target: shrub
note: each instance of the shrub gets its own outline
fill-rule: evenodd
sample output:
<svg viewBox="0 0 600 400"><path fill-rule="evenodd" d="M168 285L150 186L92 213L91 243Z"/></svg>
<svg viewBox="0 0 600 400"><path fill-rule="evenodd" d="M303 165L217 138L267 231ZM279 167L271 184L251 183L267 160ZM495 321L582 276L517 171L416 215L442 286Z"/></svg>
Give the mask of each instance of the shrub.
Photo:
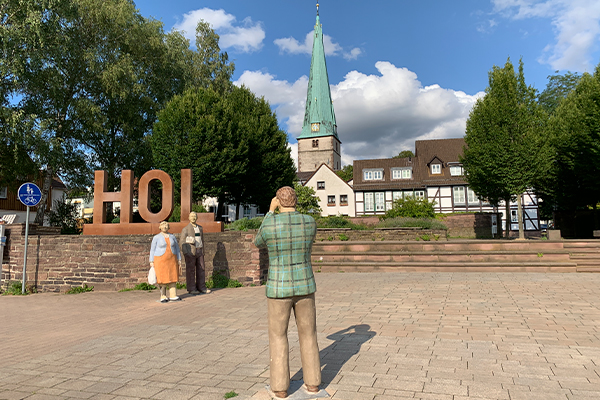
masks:
<svg viewBox="0 0 600 400"><path fill-rule="evenodd" d="M22 283L17 281L15 281L9 283L6 290L1 294L4 295L26 295L31 293L33 292L27 289L30 289L26 287L25 293L22 293Z"/></svg>
<svg viewBox="0 0 600 400"><path fill-rule="evenodd" d="M61 227L61 234L79 234L81 231L78 226L78 220L79 216L76 204L69 202L64 194L63 194L62 198L55 200L53 204L54 210L50 211L48 215L48 219L50 226L54 226Z"/></svg>
<svg viewBox="0 0 600 400"><path fill-rule="evenodd" d="M448 229L443 223L436 219L426 218L413 218L397 217L380 221L375 227L382 228L388 228L415 227L419 227L425 229L446 230Z"/></svg>
<svg viewBox="0 0 600 400"><path fill-rule="evenodd" d="M241 287L244 285L237 280L231 279L217 272L210 276L206 284L207 288L211 289L216 288L232 288Z"/></svg>
<svg viewBox="0 0 600 400"><path fill-rule="evenodd" d="M227 229L231 230L240 231L246 231L250 229L258 229L263 221L263 217L256 217L251 219L245 218L235 221L227 226Z"/></svg>
<svg viewBox="0 0 600 400"><path fill-rule="evenodd" d="M400 217L423 218L435 218L435 212L434 208L435 202L430 202L426 199L418 199L414 197L409 197L405 198L400 198L394 201L391 209L387 211L380 219L384 220L386 219Z"/></svg>
<svg viewBox="0 0 600 400"><path fill-rule="evenodd" d="M64 293L67 294L75 294L80 293L89 292L93 291L94 287L95 286L89 286L86 284L82 285L84 286L76 287L72 287Z"/></svg>
<svg viewBox="0 0 600 400"><path fill-rule="evenodd" d="M330 216L326 217L319 217L315 218L318 228L349 228L353 230L362 230L369 229L366 225L362 224L356 224L352 222L349 218L342 216Z"/></svg>

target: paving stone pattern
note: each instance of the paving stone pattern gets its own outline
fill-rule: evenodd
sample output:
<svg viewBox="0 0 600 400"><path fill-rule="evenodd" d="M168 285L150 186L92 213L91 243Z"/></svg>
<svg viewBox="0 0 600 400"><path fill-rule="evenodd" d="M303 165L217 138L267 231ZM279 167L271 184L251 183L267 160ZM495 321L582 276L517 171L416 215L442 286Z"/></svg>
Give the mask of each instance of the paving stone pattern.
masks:
<svg viewBox="0 0 600 400"><path fill-rule="evenodd" d="M600 399L600 274L482 273L317 273L317 320L325 390L336 400L432 399L437 400L489 399L532 400ZM209 294L185 298L180 302L160 305L157 292L102 292L71 295L47 293L28 296L0 296L0 399L87 399L102 400L125 399L223 399L226 392L235 391L240 399L268 400L269 357L264 287L221 289ZM296 330L293 322L290 329L291 367L294 381L302 378Z"/></svg>

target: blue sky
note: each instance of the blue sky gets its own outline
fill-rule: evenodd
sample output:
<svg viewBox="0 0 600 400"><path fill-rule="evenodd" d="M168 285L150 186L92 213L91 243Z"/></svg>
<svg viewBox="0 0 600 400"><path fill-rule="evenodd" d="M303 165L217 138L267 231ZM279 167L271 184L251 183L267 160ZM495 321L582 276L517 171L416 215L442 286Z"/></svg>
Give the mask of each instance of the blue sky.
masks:
<svg viewBox="0 0 600 400"><path fill-rule="evenodd" d="M414 149L414 141L422 139L462 137L468 114L477 97L482 96L488 82L487 74L493 65L503 65L509 56L515 65L523 57L526 82L541 91L545 88L548 76L556 71L591 72L600 61L600 0L438 0L420 1L375 0L370 2L351 0L323 0L320 4L320 17L325 37L329 77L342 147L343 164L351 164L354 159L390 157L405 149ZM163 21L166 32L172 29L185 30L192 39L197 19L207 20L221 37L221 47L237 65L234 80L238 85L243 84L268 100L278 116L281 128L286 131L293 154L302 125L312 42L306 37L312 32L316 14L316 1L211 0L207 1L173 0L139 0L135 2L141 14Z"/></svg>

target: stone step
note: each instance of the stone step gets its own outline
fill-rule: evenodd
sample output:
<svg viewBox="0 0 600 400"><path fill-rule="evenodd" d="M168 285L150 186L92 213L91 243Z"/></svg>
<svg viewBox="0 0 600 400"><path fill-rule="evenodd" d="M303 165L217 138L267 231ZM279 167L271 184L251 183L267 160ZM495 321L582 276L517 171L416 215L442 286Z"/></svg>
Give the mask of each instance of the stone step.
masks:
<svg viewBox="0 0 600 400"><path fill-rule="evenodd" d="M316 273L323 272L390 272L394 271L399 272L502 272L578 272L577 264L572 262L516 263L482 262L475 265L466 265L460 262L438 262L434 264L425 262L379 262L375 263L371 262L360 262L324 263L313 263L313 269Z"/></svg>
<svg viewBox="0 0 600 400"><path fill-rule="evenodd" d="M600 273L600 265L596 266L582 266L578 264L577 268L577 272L599 273Z"/></svg>
<svg viewBox="0 0 600 400"><path fill-rule="evenodd" d="M356 252L387 251L391 252L404 251L507 251L540 251L559 250L563 249L563 242L554 241L487 241L483 240L478 242L468 241L462 242L458 241L446 242L430 242L420 241L416 242L398 241L339 241L315 242L313 245L313 251L339 252Z"/></svg>
<svg viewBox="0 0 600 400"><path fill-rule="evenodd" d="M396 252L363 252L359 253L341 252L313 252L312 257L313 262L323 261L324 262L344 262L348 261L373 262L455 262L469 263L490 262L531 262L546 263L552 261L570 261L569 253L563 252L548 252L544 253L526 252L513 253L509 252Z"/></svg>

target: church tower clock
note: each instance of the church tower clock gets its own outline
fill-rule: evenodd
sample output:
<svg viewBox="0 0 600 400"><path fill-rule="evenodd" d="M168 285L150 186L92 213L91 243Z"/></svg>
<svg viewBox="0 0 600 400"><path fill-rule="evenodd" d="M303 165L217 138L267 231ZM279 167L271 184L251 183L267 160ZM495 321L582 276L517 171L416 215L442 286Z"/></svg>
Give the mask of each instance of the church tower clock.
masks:
<svg viewBox="0 0 600 400"><path fill-rule="evenodd" d="M297 138L298 144L298 173L316 171L323 162L334 170L341 170L341 143L337 134L337 127L328 78L323 40L322 28L319 17L319 7L317 3L317 10L316 23L314 29L314 38L304 120L303 127L301 133Z"/></svg>

